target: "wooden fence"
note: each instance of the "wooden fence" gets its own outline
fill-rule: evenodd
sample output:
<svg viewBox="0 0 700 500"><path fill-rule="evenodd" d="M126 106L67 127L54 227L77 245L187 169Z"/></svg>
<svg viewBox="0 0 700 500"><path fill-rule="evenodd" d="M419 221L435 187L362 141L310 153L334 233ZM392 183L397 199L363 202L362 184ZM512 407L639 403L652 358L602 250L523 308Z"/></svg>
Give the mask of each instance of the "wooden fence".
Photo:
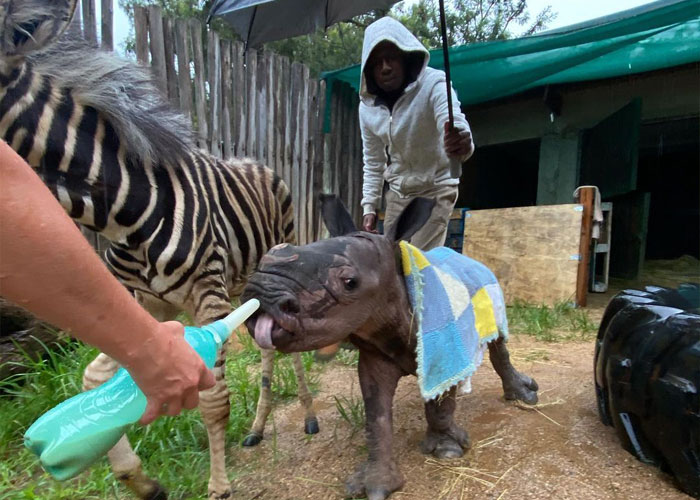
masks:
<svg viewBox="0 0 700 500"><path fill-rule="evenodd" d="M299 243L306 243L320 238L323 233L317 205L317 193L331 191L340 195L358 222L360 217L361 149L357 116L357 101L349 91L335 92L331 100L332 126L330 134L322 132L326 97L325 82L310 78L308 67L266 50L245 50L242 42L220 39L219 35L196 19L164 19L160 6L135 7L135 39L137 60L152 69L157 85L173 104L191 118L199 146L220 158L249 156L265 163L284 179L292 192Z"/></svg>

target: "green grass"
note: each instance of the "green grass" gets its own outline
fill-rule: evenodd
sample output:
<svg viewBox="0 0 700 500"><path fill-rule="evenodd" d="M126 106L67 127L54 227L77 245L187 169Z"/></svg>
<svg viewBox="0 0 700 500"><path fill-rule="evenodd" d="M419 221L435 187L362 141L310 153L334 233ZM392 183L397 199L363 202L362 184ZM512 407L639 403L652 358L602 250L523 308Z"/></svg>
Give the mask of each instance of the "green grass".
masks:
<svg viewBox="0 0 700 500"><path fill-rule="evenodd" d="M0 383L0 494L0 500L43 499L117 499L132 498L110 472L106 457L75 478L60 483L43 471L36 457L23 447L23 434L36 418L62 401L80 392L82 373L85 367L97 354L96 350L75 340L46 348L46 355L39 362L26 357L22 363L27 370L26 374L14 376ZM130 441L142 460L145 470L157 478L169 492L169 498L174 500L206 498L209 464L207 434L198 411L188 411L175 418L163 417L147 427L135 425L128 433ZM244 348L241 352L229 355L227 366L227 380L231 393L231 414L226 439L229 446L236 446L248 431L254 417L259 391L259 372L260 354L249 336L241 337ZM273 385L276 402L296 398L296 381L290 356L276 355ZM303 353L307 382L313 392L318 384L318 376L311 353ZM236 463L230 462L227 468L231 477L236 477ZM268 421L268 437L273 438L273 413Z"/></svg>
<svg viewBox="0 0 700 500"><path fill-rule="evenodd" d="M333 396L335 401L336 409L341 418L348 424L349 424L352 430L351 435L364 428L365 420L365 411L363 399L361 397L353 396L349 398L342 396Z"/></svg>
<svg viewBox="0 0 700 500"><path fill-rule="evenodd" d="M553 342L575 340L589 340L593 338L598 327L589 317L585 310L576 308L569 303L561 302L551 306L530 304L517 301L507 308L507 313L510 332L516 334L525 334L534 336L539 340Z"/></svg>

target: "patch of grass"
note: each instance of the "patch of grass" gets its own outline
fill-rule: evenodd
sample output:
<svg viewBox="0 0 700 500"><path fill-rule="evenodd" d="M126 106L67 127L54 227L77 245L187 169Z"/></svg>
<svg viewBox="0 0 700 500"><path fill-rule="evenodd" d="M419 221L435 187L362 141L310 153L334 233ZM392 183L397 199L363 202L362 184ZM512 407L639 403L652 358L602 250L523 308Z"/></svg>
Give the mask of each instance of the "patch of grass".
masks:
<svg viewBox="0 0 700 500"><path fill-rule="evenodd" d="M357 367L359 360L359 349L346 349L342 348L338 350L335 356L335 360L336 360L341 364L351 367Z"/></svg>
<svg viewBox="0 0 700 500"><path fill-rule="evenodd" d="M350 399L345 396L334 396L336 408L342 419L349 424L352 430L351 437L359 430L364 429L365 419L365 412L363 398L352 396Z"/></svg>
<svg viewBox="0 0 700 500"><path fill-rule="evenodd" d="M536 305L517 301L507 308L507 314L511 333L533 335L539 340L551 342L573 340L590 340L597 330L597 326L589 317L585 310L576 308L571 304L563 301L552 306L542 305Z"/></svg>
<svg viewBox="0 0 700 500"><path fill-rule="evenodd" d="M119 499L132 497L110 472L107 459L103 458L76 478L62 482L56 481L42 469L37 458L23 447L23 433L38 417L64 400L80 392L83 370L98 353L95 349L76 341L47 346L43 359L36 361L27 356L21 364L26 369L25 373L0 382L0 496L0 500L35 499L67 500L82 499ZM142 460L145 471L159 480L168 491L170 499L205 498L209 473L208 434L197 410L185 412L176 418L163 417L147 427L134 425L127 433L132 445ZM231 408L226 440L229 446L236 446L248 431L254 417L260 389L260 352L248 335L240 335L243 351L229 354L226 367L228 384L231 392ZM292 367L291 357L278 355L275 360L273 390L277 401L296 398L296 379ZM312 391L318 387L318 372L311 353L304 353L303 358L307 381ZM236 462L226 465L232 477L236 474ZM272 415L268 424L268 432L274 433Z"/></svg>

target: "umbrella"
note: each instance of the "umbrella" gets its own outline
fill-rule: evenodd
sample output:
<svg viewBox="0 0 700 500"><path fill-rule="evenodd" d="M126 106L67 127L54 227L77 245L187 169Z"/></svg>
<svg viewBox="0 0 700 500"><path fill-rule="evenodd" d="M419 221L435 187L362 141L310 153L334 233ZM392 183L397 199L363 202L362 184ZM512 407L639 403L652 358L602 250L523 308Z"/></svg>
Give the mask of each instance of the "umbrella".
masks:
<svg viewBox="0 0 700 500"><path fill-rule="evenodd" d="M247 47L257 47L263 43L311 33L321 28L325 29L335 23L346 20L374 9L390 7L399 0L216 0L212 6L207 21L216 16L223 18L243 40Z"/></svg>
<svg viewBox="0 0 700 500"><path fill-rule="evenodd" d="M327 28L335 23L346 20L374 9L389 8L399 0L215 0L208 15L207 22L213 17L221 17L234 29L246 44L246 48L257 47L263 43L311 33L321 28ZM444 6L444 0L439 0L441 32L445 69L450 130L454 125L450 74ZM452 172L458 178L461 167L453 161Z"/></svg>

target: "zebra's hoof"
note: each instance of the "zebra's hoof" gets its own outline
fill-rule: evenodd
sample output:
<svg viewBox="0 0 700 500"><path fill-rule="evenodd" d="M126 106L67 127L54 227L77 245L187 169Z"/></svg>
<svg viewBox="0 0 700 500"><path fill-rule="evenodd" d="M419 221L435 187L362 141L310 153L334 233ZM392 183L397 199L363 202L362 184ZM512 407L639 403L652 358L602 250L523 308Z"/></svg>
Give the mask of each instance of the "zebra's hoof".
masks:
<svg viewBox="0 0 700 500"><path fill-rule="evenodd" d="M254 432L252 432L246 436L242 442L242 446L247 447L251 447L256 446L262 441L263 437L263 436Z"/></svg>
<svg viewBox="0 0 700 500"><path fill-rule="evenodd" d="M305 424L304 429L305 433L311 435L311 434L315 434L319 432L319 426L318 421L316 417L310 417L305 420Z"/></svg>

